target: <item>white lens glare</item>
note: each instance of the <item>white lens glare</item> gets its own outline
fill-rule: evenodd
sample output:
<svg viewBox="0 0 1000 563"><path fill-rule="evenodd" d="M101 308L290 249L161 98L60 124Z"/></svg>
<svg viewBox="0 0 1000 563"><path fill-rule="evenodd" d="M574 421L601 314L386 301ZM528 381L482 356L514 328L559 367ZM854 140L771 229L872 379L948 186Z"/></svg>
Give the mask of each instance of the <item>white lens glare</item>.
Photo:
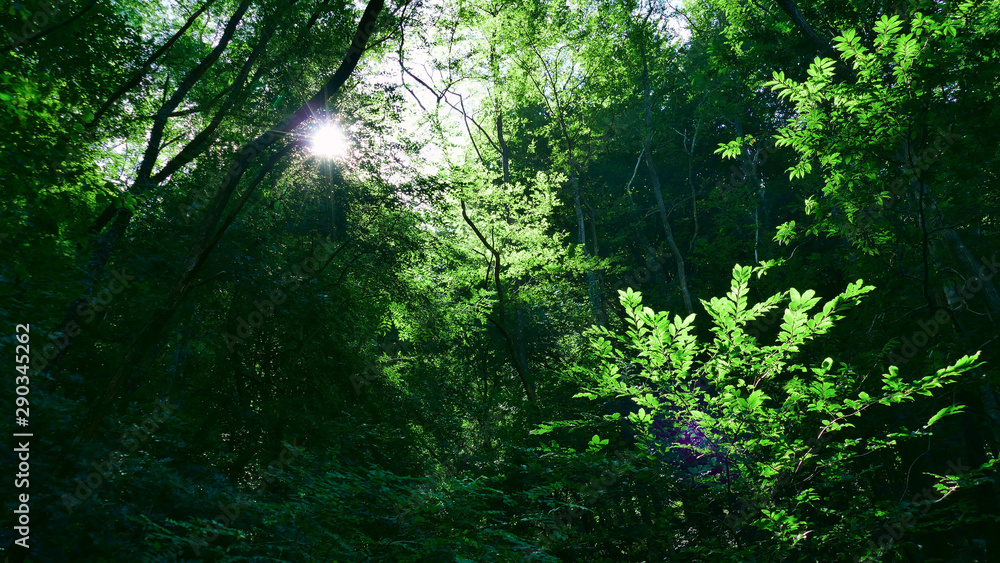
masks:
<svg viewBox="0 0 1000 563"><path fill-rule="evenodd" d="M312 150L316 155L327 158L335 158L345 156L348 150L348 142L345 136L338 126L334 124L325 124L317 129L313 134L312 143Z"/></svg>

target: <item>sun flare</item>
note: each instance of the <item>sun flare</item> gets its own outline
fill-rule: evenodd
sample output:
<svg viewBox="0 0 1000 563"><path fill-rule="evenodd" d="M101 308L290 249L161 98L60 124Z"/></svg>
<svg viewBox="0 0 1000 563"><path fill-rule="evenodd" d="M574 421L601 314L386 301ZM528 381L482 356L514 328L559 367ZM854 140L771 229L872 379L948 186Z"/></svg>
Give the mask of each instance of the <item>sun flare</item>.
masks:
<svg viewBox="0 0 1000 563"><path fill-rule="evenodd" d="M313 133L312 142L312 150L314 154L326 158L337 158L345 156L349 150L348 140L338 125L330 123L321 126Z"/></svg>

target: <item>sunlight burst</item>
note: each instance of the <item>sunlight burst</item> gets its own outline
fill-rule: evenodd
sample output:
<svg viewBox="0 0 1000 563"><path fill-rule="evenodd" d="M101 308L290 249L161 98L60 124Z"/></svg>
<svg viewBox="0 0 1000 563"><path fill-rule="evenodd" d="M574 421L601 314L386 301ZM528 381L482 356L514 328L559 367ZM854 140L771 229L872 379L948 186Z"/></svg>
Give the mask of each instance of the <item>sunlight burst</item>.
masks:
<svg viewBox="0 0 1000 563"><path fill-rule="evenodd" d="M327 158L337 158L345 156L349 150L348 141L338 125L331 123L320 126L313 134L312 143L312 150L316 155Z"/></svg>

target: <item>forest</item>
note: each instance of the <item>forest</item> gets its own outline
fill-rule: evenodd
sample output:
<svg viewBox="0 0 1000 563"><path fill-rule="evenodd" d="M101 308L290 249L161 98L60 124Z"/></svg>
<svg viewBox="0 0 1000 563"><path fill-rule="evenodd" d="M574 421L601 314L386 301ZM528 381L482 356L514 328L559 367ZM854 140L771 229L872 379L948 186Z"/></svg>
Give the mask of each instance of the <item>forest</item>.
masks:
<svg viewBox="0 0 1000 563"><path fill-rule="evenodd" d="M27 0L4 3L0 19L0 336L4 416L1 560L5 562L873 562L1000 562L1000 83L1000 0L156 0Z"/></svg>

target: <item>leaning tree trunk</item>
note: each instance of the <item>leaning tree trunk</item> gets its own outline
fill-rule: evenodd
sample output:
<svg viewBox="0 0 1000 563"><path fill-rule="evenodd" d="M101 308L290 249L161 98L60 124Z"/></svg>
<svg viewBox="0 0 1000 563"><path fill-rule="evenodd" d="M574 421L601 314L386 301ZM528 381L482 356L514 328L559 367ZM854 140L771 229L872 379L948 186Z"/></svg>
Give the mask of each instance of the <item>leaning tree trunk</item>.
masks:
<svg viewBox="0 0 1000 563"><path fill-rule="evenodd" d="M169 118L195 85L218 60L231 41L252 1L244 0L229 20L217 45L196 65L189 71L170 97L161 106L157 113L136 179L128 188L128 194L137 195L149 190L160 179L151 179L152 170L160 153L163 132ZM115 247L127 232L134 215L132 210L111 204L101 213L89 230L94 239L93 248L84 270L83 282L84 288L83 294L68 306L63 318L63 327L69 327L78 320L78 310L92 299L96 285L110 260ZM73 331L65 331L61 339L64 343L58 355L44 367L44 372L50 372L56 367L57 363L73 345L75 338ZM260 43L245 65L241 77L244 82L250 66L260 54L274 32L274 28L267 28ZM147 60L147 65L172 44L212 2L208 2L188 20L182 28L154 56ZM114 93L99 111L104 112L123 93L121 89ZM217 127L227 109L225 105L210 127ZM141 74L133 78L124 88L141 80ZM97 124L98 114L86 126L91 127ZM235 102L233 92L227 104ZM181 152L189 151L194 142ZM111 227L104 230L109 222ZM196 142L204 140L196 138Z"/></svg>
<svg viewBox="0 0 1000 563"><path fill-rule="evenodd" d="M496 314L487 316L488 320L497 328L508 347L508 352L515 370L528 398L535 405L538 401L530 378L530 368L526 360L526 356L522 358L516 341L506 326L506 306L501 277L502 255L495 245L490 244L486 238L467 214L465 201L461 200L461 210L464 221L468 224L482 244L492 256L494 264L492 269L497 296L497 305Z"/></svg>
<svg viewBox="0 0 1000 563"><path fill-rule="evenodd" d="M94 404L79 438L88 439L93 436L103 417L116 400L121 389L136 367L141 365L146 354L159 337L183 300L194 286L195 279L221 237L241 209L252 192L280 156L292 146L288 144L276 153L241 197L220 227L222 215L240 180L260 153L266 150L280 138L286 137L307 119L318 112L329 98L338 91L355 69L365 48L384 5L383 0L370 0L362 16L350 47L336 72L307 102L280 124L245 145L231 165L206 213L201 226L183 266L183 272L167 296L129 346L119 367Z"/></svg>

